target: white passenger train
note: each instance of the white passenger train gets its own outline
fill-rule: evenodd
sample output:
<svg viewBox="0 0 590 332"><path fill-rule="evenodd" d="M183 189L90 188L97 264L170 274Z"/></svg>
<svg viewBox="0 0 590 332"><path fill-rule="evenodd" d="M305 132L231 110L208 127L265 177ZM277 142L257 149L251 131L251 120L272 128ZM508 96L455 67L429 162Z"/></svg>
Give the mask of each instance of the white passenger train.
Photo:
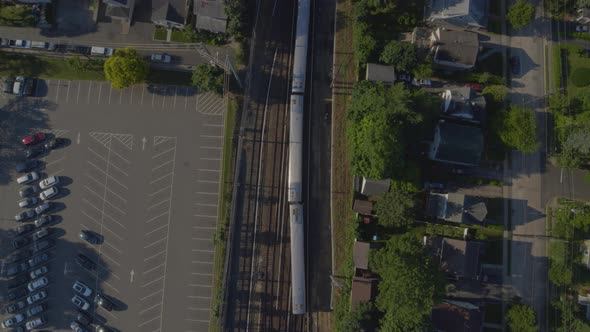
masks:
<svg viewBox="0 0 590 332"><path fill-rule="evenodd" d="M302 171L303 167L302 153L303 149L304 100L307 62L310 9L310 0L298 0L298 7L296 27L295 45L290 103L289 167L288 172L288 188L289 218L291 234L291 259L292 281L292 314L304 314L306 310L305 260L304 235L304 211L302 195L303 185Z"/></svg>

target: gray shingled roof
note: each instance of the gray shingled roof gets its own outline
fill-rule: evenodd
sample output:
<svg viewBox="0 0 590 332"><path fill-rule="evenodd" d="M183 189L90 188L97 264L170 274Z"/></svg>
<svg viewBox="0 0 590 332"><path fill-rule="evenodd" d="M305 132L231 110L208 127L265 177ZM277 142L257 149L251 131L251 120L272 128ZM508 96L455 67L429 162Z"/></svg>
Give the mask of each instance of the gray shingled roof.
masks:
<svg viewBox="0 0 590 332"><path fill-rule="evenodd" d="M368 196L378 195L386 193L389 189L391 184L391 180L389 179L375 180L363 178L361 189L361 194Z"/></svg>
<svg viewBox="0 0 590 332"><path fill-rule="evenodd" d="M195 28L218 33L222 33L226 32L227 18L225 11L225 3L221 0L194 0L193 12L196 17Z"/></svg>
<svg viewBox="0 0 590 332"><path fill-rule="evenodd" d="M366 74L366 80L374 82L382 82L386 84L393 84L395 81L395 71L393 66L390 66L372 63L367 63Z"/></svg>
<svg viewBox="0 0 590 332"><path fill-rule="evenodd" d="M443 96L443 111L445 116L447 116L477 123L483 123L485 120L485 108L486 104L484 96L477 93L471 88L467 87L463 87L444 91Z"/></svg>
<svg viewBox="0 0 590 332"><path fill-rule="evenodd" d="M158 21L163 20L177 23L178 24L184 24L186 17L186 4L185 0L153 0L152 5L152 21Z"/></svg>
<svg viewBox="0 0 590 332"><path fill-rule="evenodd" d="M358 241L354 241L353 258L354 267L361 269L368 270L369 253L370 249L370 243Z"/></svg>
<svg viewBox="0 0 590 332"><path fill-rule="evenodd" d="M435 155L433 159L446 162L473 165L479 164L480 159L483 148L483 136L481 128L442 121L438 125L440 132L440 141Z"/></svg>
<svg viewBox="0 0 590 332"><path fill-rule="evenodd" d="M468 224L481 224L487 215L487 208L485 202L481 199L471 196L466 196L462 194L452 193L443 194L439 193L430 193L428 197L427 214L436 218L452 222Z"/></svg>
<svg viewBox="0 0 590 332"><path fill-rule="evenodd" d="M440 29L440 39L437 41L434 60L458 63L468 66L474 66L476 63L479 50L479 45L478 34L473 32L448 30Z"/></svg>

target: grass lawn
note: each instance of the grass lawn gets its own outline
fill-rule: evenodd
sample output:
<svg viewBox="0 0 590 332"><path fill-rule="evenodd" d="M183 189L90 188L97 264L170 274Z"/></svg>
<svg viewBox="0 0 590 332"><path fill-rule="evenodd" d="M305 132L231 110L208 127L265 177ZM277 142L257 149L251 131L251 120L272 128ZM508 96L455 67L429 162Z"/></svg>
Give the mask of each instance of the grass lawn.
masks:
<svg viewBox="0 0 590 332"><path fill-rule="evenodd" d="M576 86L572 80L572 76L581 71L590 71L590 57L583 55L579 52L585 48L579 46L571 45L566 45L561 48L566 50L567 58L567 72L568 76L567 83L567 90L570 96L574 97L582 95L587 95L590 91L590 76L588 77L588 81L589 85L583 86Z"/></svg>
<svg viewBox="0 0 590 332"><path fill-rule="evenodd" d="M154 35L153 38L155 40L166 40L167 32L165 28L160 27L156 27L154 31Z"/></svg>
<svg viewBox="0 0 590 332"><path fill-rule="evenodd" d="M485 305L484 322L489 323L501 324L502 322L502 304L500 303L486 303Z"/></svg>
<svg viewBox="0 0 590 332"><path fill-rule="evenodd" d="M51 78L78 80L85 80L104 81L105 77L102 67L84 71L80 71L73 68L64 60L51 58L36 57L12 54L0 52L0 76L15 76L20 75L32 77Z"/></svg>
<svg viewBox="0 0 590 332"><path fill-rule="evenodd" d="M36 20L32 13L31 6L25 5L18 5L8 6L2 5L0 8L0 25L5 26L14 26L19 27L34 26Z"/></svg>

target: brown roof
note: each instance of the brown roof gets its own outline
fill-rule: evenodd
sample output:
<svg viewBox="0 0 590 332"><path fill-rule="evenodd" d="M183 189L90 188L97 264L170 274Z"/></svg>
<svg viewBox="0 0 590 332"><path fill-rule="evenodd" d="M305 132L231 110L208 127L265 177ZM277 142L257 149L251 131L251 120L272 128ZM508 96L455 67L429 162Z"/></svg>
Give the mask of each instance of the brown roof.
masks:
<svg viewBox="0 0 590 332"><path fill-rule="evenodd" d="M354 211L360 214L367 215L372 215L373 211L373 203L369 201L361 200L355 200L353 206L353 211Z"/></svg>
<svg viewBox="0 0 590 332"><path fill-rule="evenodd" d="M432 325L435 331L446 332L479 332L482 328L482 313L477 307L470 303L459 301L447 301L450 303L443 303L436 305L432 308Z"/></svg>
<svg viewBox="0 0 590 332"><path fill-rule="evenodd" d="M353 257L354 267L357 268L367 270L368 268L368 263L370 247L370 243L358 241L355 241L353 251Z"/></svg>
<svg viewBox="0 0 590 332"><path fill-rule="evenodd" d="M426 238L426 244L429 248L432 255L437 257L440 261L442 269L449 275L455 278L459 278L476 279L478 275L479 257L482 250L483 244L479 242L471 241L467 241L434 236Z"/></svg>
<svg viewBox="0 0 590 332"><path fill-rule="evenodd" d="M353 279L351 293L351 308L363 302L371 302L375 298L377 287L377 278L373 277L369 274L368 275L354 276ZM357 275L362 274L357 271Z"/></svg>

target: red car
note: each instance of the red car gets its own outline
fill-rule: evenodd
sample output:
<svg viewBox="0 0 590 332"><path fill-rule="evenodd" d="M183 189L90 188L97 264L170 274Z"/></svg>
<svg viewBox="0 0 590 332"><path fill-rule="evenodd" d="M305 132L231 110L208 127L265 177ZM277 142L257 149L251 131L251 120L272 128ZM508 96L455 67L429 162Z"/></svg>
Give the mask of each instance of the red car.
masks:
<svg viewBox="0 0 590 332"><path fill-rule="evenodd" d="M475 83L467 83L466 82L465 87L469 87L476 91L481 92L483 90L484 86L483 84Z"/></svg>
<svg viewBox="0 0 590 332"><path fill-rule="evenodd" d="M43 141L45 138L45 137L44 133L40 132L36 133L36 134L25 137L22 139L22 143L25 145L31 145L36 144Z"/></svg>

